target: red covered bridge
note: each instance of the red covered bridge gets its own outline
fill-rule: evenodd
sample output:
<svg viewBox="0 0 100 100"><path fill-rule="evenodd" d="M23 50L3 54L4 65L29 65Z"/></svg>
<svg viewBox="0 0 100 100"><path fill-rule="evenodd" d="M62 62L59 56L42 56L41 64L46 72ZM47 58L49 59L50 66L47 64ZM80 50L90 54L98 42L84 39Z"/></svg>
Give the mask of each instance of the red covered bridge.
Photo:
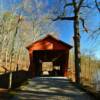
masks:
<svg viewBox="0 0 100 100"><path fill-rule="evenodd" d="M62 41L57 39L50 35L48 35L42 39L39 40L33 43L27 47L27 48L29 52L30 58L30 64L29 71L32 76L32 77L39 76L67 76L68 62L69 54L69 50L73 47L68 44Z"/></svg>

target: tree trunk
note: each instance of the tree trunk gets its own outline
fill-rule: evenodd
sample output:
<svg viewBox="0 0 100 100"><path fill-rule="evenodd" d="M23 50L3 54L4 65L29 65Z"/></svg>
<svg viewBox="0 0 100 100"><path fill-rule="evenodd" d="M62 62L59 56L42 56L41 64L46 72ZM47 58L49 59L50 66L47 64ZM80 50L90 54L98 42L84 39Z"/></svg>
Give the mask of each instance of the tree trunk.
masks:
<svg viewBox="0 0 100 100"><path fill-rule="evenodd" d="M74 24L74 43L75 51L74 49L75 59L75 77L76 83L78 83L79 85L80 81L80 39L79 26L79 15L77 11L75 11L75 15Z"/></svg>
<svg viewBox="0 0 100 100"><path fill-rule="evenodd" d="M20 27L18 27L21 20L19 15L18 23L17 21L16 25L17 23L16 27L15 32L12 39L13 39L12 42L10 54L11 56L10 69L9 78L9 82L8 89L11 89L12 87L12 75L13 77L12 70L12 66L13 68L12 64L13 54L15 41L18 31L18 28Z"/></svg>

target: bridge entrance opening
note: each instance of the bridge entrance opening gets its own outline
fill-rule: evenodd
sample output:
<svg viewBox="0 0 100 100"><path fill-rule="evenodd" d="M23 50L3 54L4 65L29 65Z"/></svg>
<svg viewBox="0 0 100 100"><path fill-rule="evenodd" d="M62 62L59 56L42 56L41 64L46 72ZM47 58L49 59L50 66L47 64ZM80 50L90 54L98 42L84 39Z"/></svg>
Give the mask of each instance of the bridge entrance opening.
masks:
<svg viewBox="0 0 100 100"><path fill-rule="evenodd" d="M66 61L67 58L66 57L68 56L64 50L36 50L38 51L34 51L33 54L33 61L35 69L35 76L64 76L64 73Z"/></svg>

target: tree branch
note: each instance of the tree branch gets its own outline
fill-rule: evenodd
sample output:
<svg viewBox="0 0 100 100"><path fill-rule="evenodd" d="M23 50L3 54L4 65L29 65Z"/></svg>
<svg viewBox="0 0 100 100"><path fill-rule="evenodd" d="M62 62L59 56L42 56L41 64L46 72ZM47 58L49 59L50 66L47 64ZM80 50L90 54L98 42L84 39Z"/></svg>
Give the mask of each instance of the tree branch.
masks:
<svg viewBox="0 0 100 100"><path fill-rule="evenodd" d="M100 10L99 6L97 2L97 0L95 0L95 4L99 12L100 12Z"/></svg>
<svg viewBox="0 0 100 100"><path fill-rule="evenodd" d="M91 6L87 5L83 5L80 7L82 7L85 8L83 7L88 8L93 8Z"/></svg>
<svg viewBox="0 0 100 100"><path fill-rule="evenodd" d="M82 25L86 33L87 32L88 34L88 31L85 25L85 22L83 18L80 18L80 19L82 23Z"/></svg>
<svg viewBox="0 0 100 100"><path fill-rule="evenodd" d="M80 0L77 10L78 12L80 10L82 3L83 5L84 0Z"/></svg>
<svg viewBox="0 0 100 100"><path fill-rule="evenodd" d="M52 19L52 21L63 20L72 20L73 22L74 18L75 17L69 17L63 16L65 17L61 16L56 17L58 18Z"/></svg>
<svg viewBox="0 0 100 100"><path fill-rule="evenodd" d="M76 0L73 0L73 4L75 5L73 5L76 10Z"/></svg>
<svg viewBox="0 0 100 100"><path fill-rule="evenodd" d="M65 15L66 11L66 7L73 6L74 5L73 1L72 3L68 3L66 2L63 8L64 9L62 15Z"/></svg>
<svg viewBox="0 0 100 100"><path fill-rule="evenodd" d="M66 3L64 6L65 9L66 7L74 5L73 1L72 3Z"/></svg>
<svg viewBox="0 0 100 100"><path fill-rule="evenodd" d="M94 33L98 31L100 31L100 26L98 29L94 31Z"/></svg>

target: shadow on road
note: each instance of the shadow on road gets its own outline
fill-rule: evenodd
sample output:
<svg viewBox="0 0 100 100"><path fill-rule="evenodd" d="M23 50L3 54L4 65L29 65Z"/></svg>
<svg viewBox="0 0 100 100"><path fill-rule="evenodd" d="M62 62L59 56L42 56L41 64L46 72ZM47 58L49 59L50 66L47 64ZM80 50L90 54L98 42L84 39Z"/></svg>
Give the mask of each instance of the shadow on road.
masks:
<svg viewBox="0 0 100 100"><path fill-rule="evenodd" d="M86 92L78 88L71 83L68 79L60 78L35 78L33 79L28 81L28 84L26 85L21 86L18 90L14 91L15 96L16 94L15 98L17 98L17 100L20 100L18 99L22 100L26 99L27 100L27 99L30 100L95 100L94 97L93 97Z"/></svg>

